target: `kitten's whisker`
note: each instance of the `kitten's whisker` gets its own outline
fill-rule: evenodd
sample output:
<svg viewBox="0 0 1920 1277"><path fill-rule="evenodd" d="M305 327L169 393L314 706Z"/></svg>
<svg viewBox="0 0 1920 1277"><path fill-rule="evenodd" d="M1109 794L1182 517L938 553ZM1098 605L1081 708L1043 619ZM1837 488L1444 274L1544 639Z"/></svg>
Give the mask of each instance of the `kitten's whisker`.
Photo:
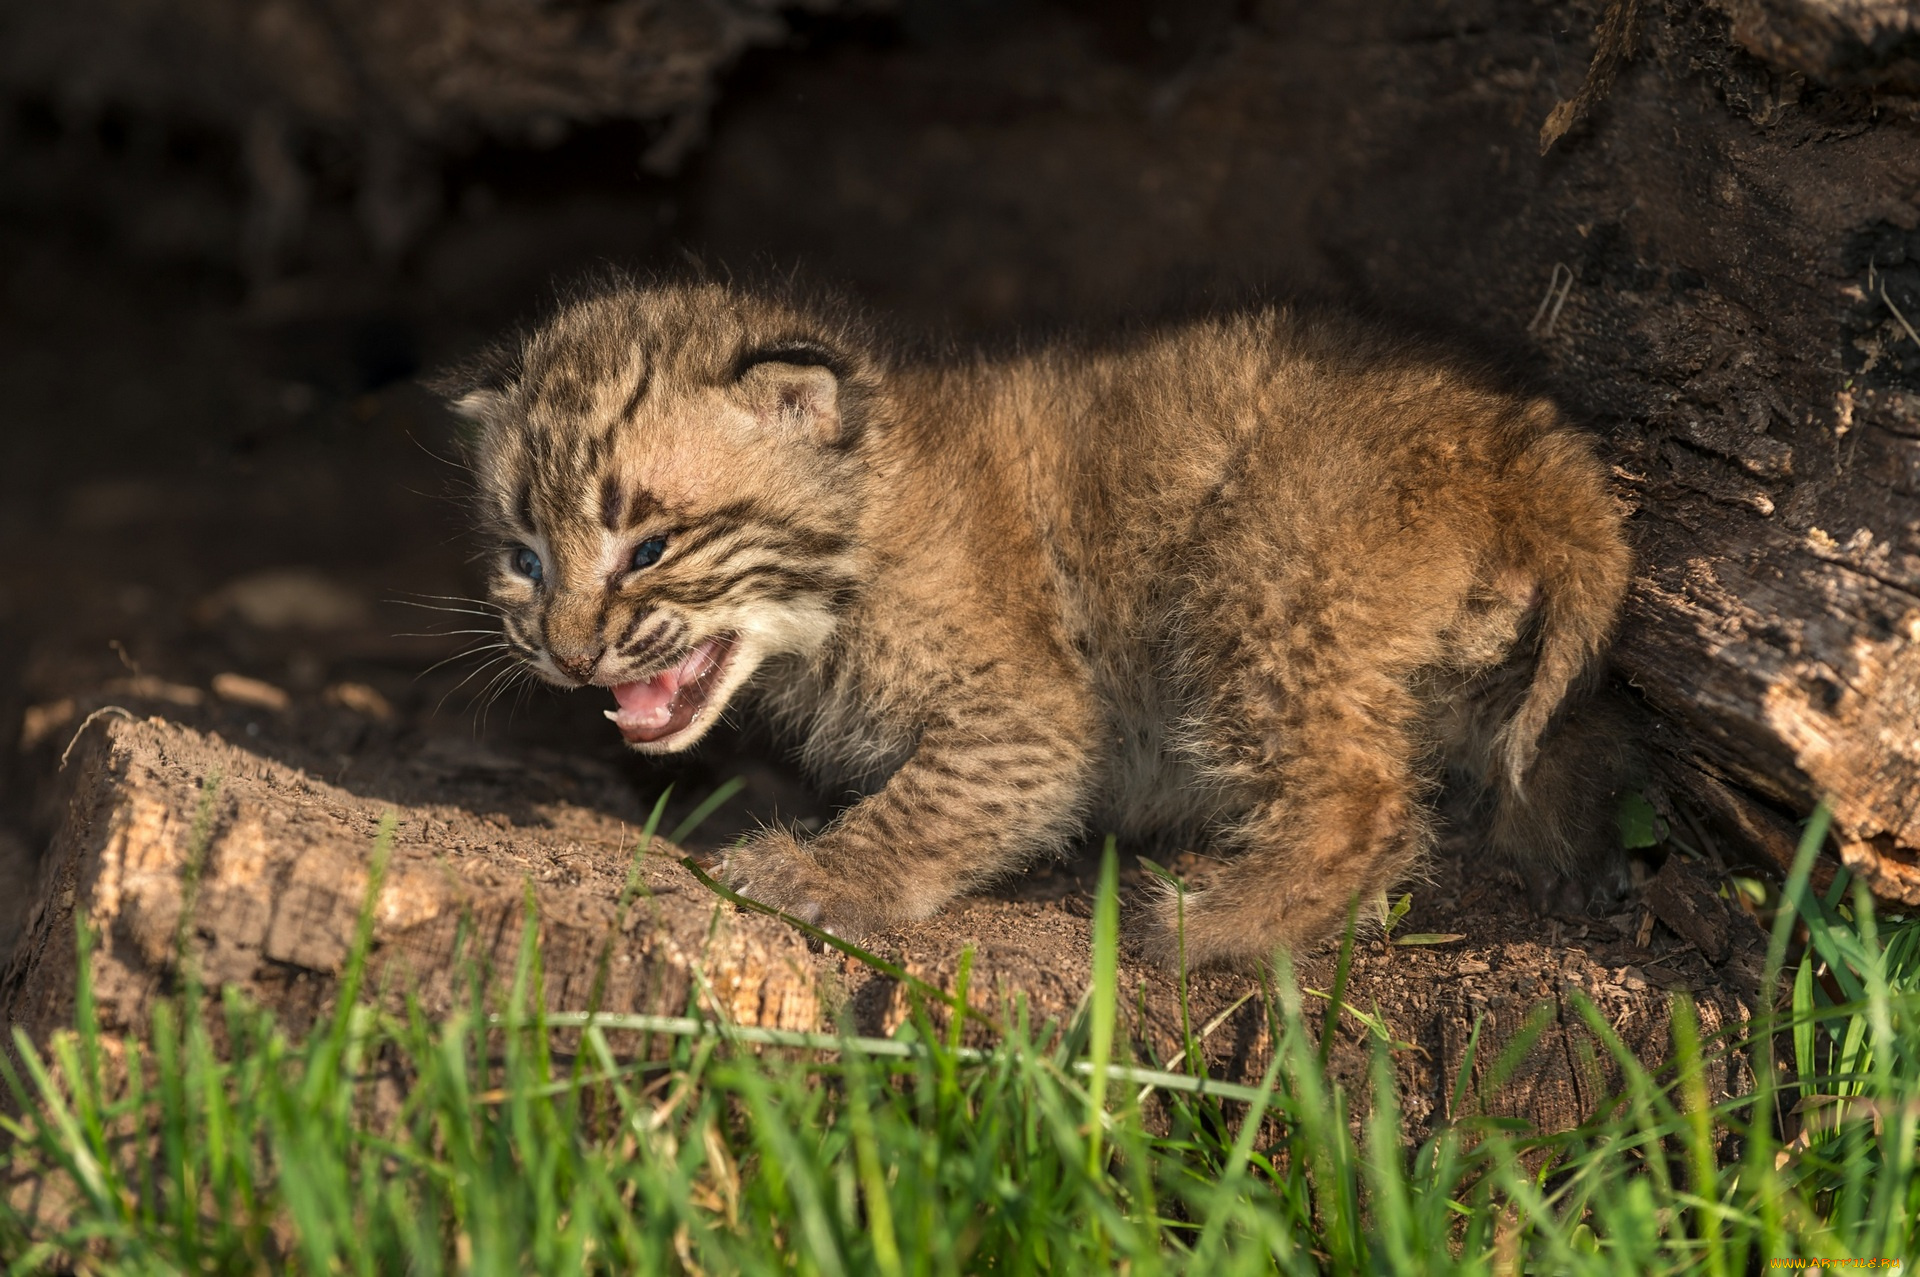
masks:
<svg viewBox="0 0 1920 1277"><path fill-rule="evenodd" d="M442 659L416 674L414 682L443 667L460 660L472 658L491 651L511 652L510 646L505 643L493 643L476 645Z"/></svg>
<svg viewBox="0 0 1920 1277"><path fill-rule="evenodd" d="M501 662L514 660L512 653L493 657L469 673L453 686L447 690L436 704L434 714L437 715L448 699L477 677L492 669Z"/></svg>
<svg viewBox="0 0 1920 1277"><path fill-rule="evenodd" d="M474 467L455 457L442 456L421 440L409 430L406 432L408 440L428 456L445 465L477 477L477 472Z"/></svg>
<svg viewBox="0 0 1920 1277"><path fill-rule="evenodd" d="M512 661L511 654L497 654L489 658L473 669L443 694L442 701L465 686L475 678L492 670L502 663Z"/></svg>
<svg viewBox="0 0 1920 1277"><path fill-rule="evenodd" d="M516 690L515 698L509 710L509 726L511 726L514 716L530 697L535 687L534 681L527 679L520 682Z"/></svg>
<svg viewBox="0 0 1920 1277"><path fill-rule="evenodd" d="M518 667L510 667L494 676L474 699L478 701L485 698L480 704L477 722L477 730L484 730L488 713L500 694L513 685L515 680L523 671Z"/></svg>
<svg viewBox="0 0 1920 1277"><path fill-rule="evenodd" d="M495 616L505 614L505 607L489 599L460 596L420 595L397 595L388 597L385 601L392 604L442 612ZM462 607L450 607L445 604L467 605Z"/></svg>
<svg viewBox="0 0 1920 1277"><path fill-rule="evenodd" d="M486 598L471 596L457 596L418 592L401 592L393 597L393 601L400 602L423 599L443 602L472 603L497 608L501 606Z"/></svg>
<svg viewBox="0 0 1920 1277"><path fill-rule="evenodd" d="M480 616L491 620L499 620L504 613L497 611L486 611L473 608L461 608L403 600L393 599L388 602L443 614Z"/></svg>
<svg viewBox="0 0 1920 1277"><path fill-rule="evenodd" d="M404 632L396 633L391 637L409 637L436 638L453 637L467 635L496 635L501 632L496 629L455 629L457 630L430 632Z"/></svg>

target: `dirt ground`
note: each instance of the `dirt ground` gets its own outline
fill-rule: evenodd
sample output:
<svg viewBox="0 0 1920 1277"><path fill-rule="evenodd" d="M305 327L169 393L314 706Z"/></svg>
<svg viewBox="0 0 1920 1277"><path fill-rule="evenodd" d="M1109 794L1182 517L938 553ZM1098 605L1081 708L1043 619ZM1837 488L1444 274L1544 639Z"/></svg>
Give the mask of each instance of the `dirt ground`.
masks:
<svg viewBox="0 0 1920 1277"><path fill-rule="evenodd" d="M240 711L193 699L189 686L128 679L75 706L86 726L58 773L61 816L13 957L0 972L0 1014L37 1037L73 1021L76 920L97 938L89 958L94 1012L109 1033L137 1033L189 963L201 978L269 1005L296 1031L332 1006L367 892L378 831L390 825L391 848L372 916L370 990L396 1005L409 995L431 1016L462 1009L461 973L478 963L503 998L520 953L529 905L539 920L543 1001L550 1011L706 1015L777 1029L893 1033L913 1012L915 997L898 973L810 944L786 922L736 909L683 867L680 848L636 837L644 812L630 774L577 751L379 730L368 702ZM1317 1033L1330 998L1341 997L1331 1062L1364 1115L1376 1035L1385 1035L1410 1136L1420 1137L1461 1104L1562 1130L1616 1093L1621 1080L1586 1017L1595 1013L1651 1064L1665 1058L1671 996L1689 994L1707 1034L1740 1036L1750 1025L1761 960L1758 930L1716 896L1714 878L1674 857L1613 919L1540 919L1518 903L1511 881L1477 872L1456 844L1419 885L1393 942L1362 938L1340 994L1336 954L1303 955L1297 975L1305 1014ZM981 1016L1041 1026L1069 1021L1089 988L1094 862L1082 858L1047 867L923 922L868 939L882 961L953 996L963 991ZM1199 1035L1211 1077L1257 1081L1273 1054L1272 1023L1258 984L1244 974L1200 973L1183 985L1135 954L1123 935L1118 976L1129 1052L1151 1065L1180 1065L1187 1026ZM1540 1036L1510 1080L1488 1087L1487 1073L1513 1035L1541 1013ZM1741 1059L1714 1056L1707 1083L1725 1096L1750 1083ZM1121 873L1126 908L1146 875L1131 861ZM310 742L350 742L337 770ZM997 1037L984 1019L967 1037L983 1045ZM1184 856L1174 866L1190 876L1206 867Z"/></svg>
<svg viewBox="0 0 1920 1277"><path fill-rule="evenodd" d="M936 339L1004 341L1066 323L1099 325L1279 289L1380 309L1508 362L1600 423L1645 414L1648 397L1705 393L1672 377L1675 308L1768 299L1740 270L1684 208L1621 210L1611 192L1592 190L1595 221L1561 228L1591 304L1550 343L1527 331L1547 271L1505 261L1507 244L1561 215L1592 169L1536 150L1538 124L1583 74L1594 15L1580 5L1482 3L1293 6L910 4L893 18L807 25L786 47L752 55L726 80L707 146L671 179L641 173L639 131L623 124L583 130L545 149L481 145L444 166L440 216L397 265L377 263L356 237L349 200L320 194L298 256L279 280L248 285L233 255L240 199L231 144L177 122L75 116L47 103L14 103L4 129L5 192L0 193L0 403L7 449L0 494L0 725L18 744L0 751L1 903L24 915L36 863L61 821L59 759L88 708L115 702L186 725L368 801L433 806L536 826L543 776L592 773L567 803L630 827L670 781L678 811L735 774L749 783L694 839L709 848L762 820L818 820L829 810L748 726L669 766L627 756L594 697L504 686L460 653L477 578L467 561L454 424L412 379L541 308L555 284L608 269L805 270ZM1517 904L1516 881L1472 855L1473 830L1456 828L1414 895L1405 929L1467 936L1439 949L1363 946L1359 975L1384 1016L1444 1070L1449 1034L1476 1009L1549 995L1567 982L1657 999L1663 989L1751 991L1752 935L1706 955L1637 896L1608 918L1543 919ZM971 941L1004 982L1064 1011L1079 997L1091 860L1038 870L880 946L936 975ZM1580 333L1640 331L1647 362L1638 380L1585 364ZM1762 71L1709 67L1697 97L1713 106L1778 90ZM1838 99L1804 105L1795 128L1860 131ZM1636 84L1660 72L1641 66L1616 91L1631 114ZM1644 225L1666 235L1667 259L1646 250ZM1685 187L1689 157L1676 147L1672 182ZM1739 100L1738 127L1769 108Z"/></svg>

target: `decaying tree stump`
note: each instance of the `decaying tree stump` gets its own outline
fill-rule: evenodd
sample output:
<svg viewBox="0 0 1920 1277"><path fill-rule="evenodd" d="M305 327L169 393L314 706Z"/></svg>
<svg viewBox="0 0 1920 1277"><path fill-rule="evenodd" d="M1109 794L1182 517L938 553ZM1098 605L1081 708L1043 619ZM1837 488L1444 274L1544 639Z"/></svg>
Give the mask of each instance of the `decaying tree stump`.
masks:
<svg viewBox="0 0 1920 1277"><path fill-rule="evenodd" d="M1653 708L1668 780L1710 812L1726 834L1783 863L1791 858L1798 822L1823 798L1832 804L1840 859L1885 900L1920 905L1920 132L1915 75L1920 9L1890 0L1613 0L1582 20L1564 9L1555 17L1593 34L1586 61L1530 31L1523 5L1491 3L1449 25L1413 5L1372 5L1323 76L1353 111L1327 110L1298 127L1311 139L1366 112L1327 191L1347 191L1351 223L1326 229L1323 253L1350 266L1349 285L1496 334L1524 335L1556 393L1609 436L1622 495L1632 503L1640 570L1630 598L1616 666ZM1554 109L1539 110L1540 72L1589 64L1584 86L1562 77ZM1326 2L1296 17L1296 31L1343 29L1339 6ZM1419 138L1439 148L1444 164L1414 154Z"/></svg>
<svg viewBox="0 0 1920 1277"><path fill-rule="evenodd" d="M517 829L511 818L445 806L405 807L348 792L205 735L155 719L110 719L87 731L64 771L65 809L20 946L5 974L6 1019L37 1033L72 1021L76 919L98 936L92 978L104 1025L138 1030L154 998L178 986L183 955L209 984L235 988L301 1025L324 1005L345 960L365 895L381 816L398 818L375 917L375 986L383 979L417 992L431 1011L447 1012L462 961L511 975L530 893L539 915L549 1005L584 1010L605 962L603 1009L681 1014L697 1003L710 1014L771 1027L814 1028L820 1017L812 962L797 934L762 917L738 915L690 882L665 841L639 866L641 891L618 933L614 930L639 831L584 809L549 805L522 815L533 827Z"/></svg>
<svg viewBox="0 0 1920 1277"><path fill-rule="evenodd" d="M1655 711L1671 777L1733 837L1783 860L1814 803L1832 800L1841 859L1887 900L1920 905L1920 138L1914 5L1893 0L1614 0L1597 6L1513 0L1314 0L1214 8L1219 34L1157 86L1085 57L1057 78L1087 80L1086 98L1030 91L1025 75L961 53L967 71L920 93L912 72L860 81L867 98L837 118L768 109L712 167L703 231L741 250L811 258L880 290L902 278L947 309L992 293L1033 300L1054 288L1080 312L1189 266L1218 277L1299 279L1520 347L1556 394L1609 437L1641 558L1617 665ZM33 5L0 6L0 88L167 114L214 111L244 137L264 262L305 199L290 130L312 125L401 139L360 148L372 194L361 206L376 237L405 237L410 183L463 135L542 134L548 121L697 115L719 65L774 28L773 5L682 3L536 6L469 0L250 5L224 0ZM894 225L918 226L909 253L875 248ZM1549 152L1539 155L1540 126L1576 100ZM1099 151L1129 181L1086 194L1112 175L1074 150ZM961 97L992 99L993 110L957 110Z"/></svg>
<svg viewBox="0 0 1920 1277"><path fill-rule="evenodd" d="M1555 99L1578 100L1567 72L1585 60L1530 30L1523 5L1490 3L1448 26L1416 5L1374 5L1323 75L1346 104L1368 104L1338 174L1321 178L1322 190L1344 192L1348 222L1325 229L1322 253L1349 266L1350 285L1487 333L1516 337L1557 394L1610 439L1622 496L1632 503L1638 563L1616 665L1652 708L1669 780L1710 812L1726 834L1782 862L1791 856L1798 822L1823 798L1832 804L1840 859L1887 901L1920 905L1920 126L1913 81L1916 7L1879 0L1730 0L1716 4L1619 0L1584 18L1562 9L1556 18L1595 35L1587 53L1611 84L1536 158L1543 70L1564 66ZM1311 143L1359 114L1329 108L1298 126ZM1298 17L1297 30L1340 26L1339 6L1327 2Z"/></svg>
<svg viewBox="0 0 1920 1277"><path fill-rule="evenodd" d="M889 1033L907 1017L911 1000L892 979L848 958L810 952L801 935L777 920L736 910L689 875L664 840L639 865L641 890L622 930L617 907L636 846L635 826L568 802L542 800L509 814L438 802L396 803L383 798L474 767L512 770L527 793L549 788L532 765L479 750L383 764L357 793L173 722L108 716L87 727L61 776L64 815L29 914L26 935L0 980L0 1012L40 1039L73 1019L77 919L98 937L92 960L95 1003L109 1033L139 1032L156 998L180 987L183 954L208 984L237 989L298 1027L329 1007L362 903L381 815L396 817L389 868L375 908L369 989L415 993L429 1015L454 1010L460 958L512 973L529 893L538 909L546 1006L584 1011L601 986L600 1010L701 1016L787 1029ZM1758 931L1746 923L1714 954L1680 943L1658 953L1625 942L1545 944L1539 919L1499 910L1512 892L1482 883L1414 916L1422 927L1457 922L1465 941L1439 948L1361 944L1346 1001L1375 1014L1404 1046L1394 1055L1406 1119L1418 1133L1442 1117L1475 1022L1485 1022L1476 1080L1537 1005L1550 1017L1547 1032L1505 1089L1466 1102L1561 1130L1581 1119L1617 1084L1571 1001L1575 989L1590 997L1649 1064L1664 1058L1670 992L1691 992L1708 1030L1739 1032L1749 1016ZM1090 935L1083 882L1052 893L1028 883L1027 899L975 897L948 914L876 941L912 974L952 991L963 951L972 948L971 1001L992 1014L1023 998L1035 1022L1071 1017L1088 985ZM1195 1030L1221 1018L1204 1042L1214 1076L1253 1082L1271 1057L1267 1015L1258 997L1219 1017L1256 987L1250 978L1208 974L1191 982L1190 1009ZM1135 1041L1154 1063L1180 1064L1181 997L1168 976L1123 958L1121 982ZM1356 1018L1342 1017L1334 1065L1364 1107L1371 1046ZM1743 1085L1739 1056L1719 1062L1712 1083L1724 1095ZM1303 988L1331 988L1331 955L1303 964Z"/></svg>

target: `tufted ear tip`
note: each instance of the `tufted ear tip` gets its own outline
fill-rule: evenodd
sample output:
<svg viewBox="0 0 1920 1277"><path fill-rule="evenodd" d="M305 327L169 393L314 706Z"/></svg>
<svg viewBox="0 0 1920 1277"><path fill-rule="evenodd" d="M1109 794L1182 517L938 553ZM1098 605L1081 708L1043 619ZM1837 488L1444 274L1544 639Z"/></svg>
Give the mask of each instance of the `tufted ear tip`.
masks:
<svg viewBox="0 0 1920 1277"><path fill-rule="evenodd" d="M491 424L498 419L507 403L507 397L498 391L489 388L469 389L449 400L449 407L455 414L468 421L481 425Z"/></svg>

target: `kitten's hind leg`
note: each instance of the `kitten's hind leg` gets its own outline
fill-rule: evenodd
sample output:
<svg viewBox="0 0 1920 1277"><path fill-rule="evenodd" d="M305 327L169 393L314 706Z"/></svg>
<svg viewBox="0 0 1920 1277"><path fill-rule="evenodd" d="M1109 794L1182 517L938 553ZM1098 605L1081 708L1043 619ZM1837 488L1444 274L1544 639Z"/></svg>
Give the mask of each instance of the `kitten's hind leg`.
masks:
<svg viewBox="0 0 1920 1277"><path fill-rule="evenodd" d="M1620 801L1641 771L1638 731L1630 702L1592 675L1570 694L1537 740L1530 765L1515 785L1504 746L1505 730L1527 692L1533 675L1532 659L1524 652L1501 667L1428 688L1437 739L1453 778L1476 800L1470 832L1525 880L1533 907L1540 912L1575 914L1619 899L1631 884L1616 822Z"/></svg>
<svg viewBox="0 0 1920 1277"><path fill-rule="evenodd" d="M1633 726L1625 708L1612 693L1603 690L1574 696L1542 736L1538 754L1517 790L1498 773L1489 779L1495 800L1489 842L1493 850L1515 866L1527 883L1534 907L1544 912L1575 914L1619 900L1632 885L1616 822L1619 803L1638 769Z"/></svg>
<svg viewBox="0 0 1920 1277"><path fill-rule="evenodd" d="M1165 964L1255 966L1271 958L1277 948L1303 949L1339 933L1356 904L1363 921L1371 919L1385 891L1415 866L1429 838L1418 752L1401 711L1411 710L1390 687L1369 698L1350 684L1337 694L1306 691L1262 733L1268 760L1259 770L1258 788L1263 792L1229 836L1240 849L1207 886L1179 901L1170 894L1157 902L1152 951Z"/></svg>

